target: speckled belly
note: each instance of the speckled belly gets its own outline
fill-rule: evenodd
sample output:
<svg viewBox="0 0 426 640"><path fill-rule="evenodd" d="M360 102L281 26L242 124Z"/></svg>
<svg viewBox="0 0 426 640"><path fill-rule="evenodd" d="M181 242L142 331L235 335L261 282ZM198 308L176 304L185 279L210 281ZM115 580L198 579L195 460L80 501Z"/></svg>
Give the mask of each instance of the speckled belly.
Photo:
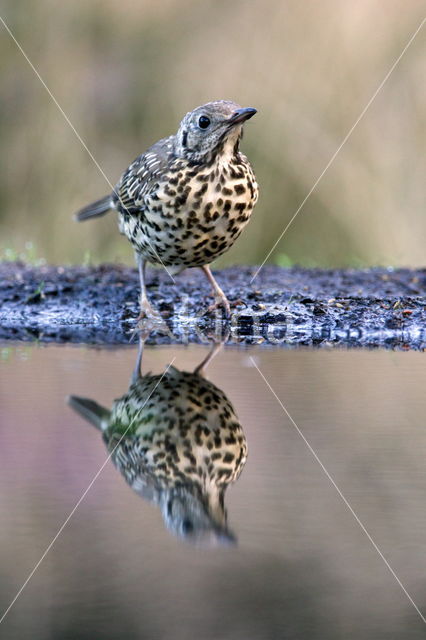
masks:
<svg viewBox="0 0 426 640"><path fill-rule="evenodd" d="M187 267L201 266L210 263L229 249L234 243L248 222L258 194L256 182L250 167L239 165L238 170L214 167L207 171L199 172L189 180L177 182L176 189L169 184L159 186L158 190L146 200L140 215L120 214L120 229L127 237L137 251L152 263L162 263L175 273Z"/></svg>

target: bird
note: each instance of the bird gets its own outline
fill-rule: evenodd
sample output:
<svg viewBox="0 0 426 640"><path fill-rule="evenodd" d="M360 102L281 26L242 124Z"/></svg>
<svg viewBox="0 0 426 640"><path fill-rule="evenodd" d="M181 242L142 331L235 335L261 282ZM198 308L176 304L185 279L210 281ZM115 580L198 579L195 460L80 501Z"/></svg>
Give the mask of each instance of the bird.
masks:
<svg viewBox="0 0 426 640"><path fill-rule="evenodd" d="M224 497L227 486L237 480L247 460L247 443L242 427L231 403L223 391L205 378L206 367L221 346L215 345L193 372L184 372L171 365L163 375L141 374L141 364L143 345L140 341L137 363L127 392L114 402L110 410L91 399L73 395L68 398L69 405L81 416L102 432L103 438L113 462L131 488L141 496L160 508L166 528L179 538L198 546L235 545L236 537L228 527Z"/></svg>
<svg viewBox="0 0 426 640"><path fill-rule="evenodd" d="M239 150L244 123L258 111L253 107L243 108L231 100L218 100L199 106L184 116L176 134L159 140L134 160L121 176L112 193L79 210L75 219L82 221L104 215L111 210L117 211L119 231L132 243L139 271L140 287L140 314L138 320L157 315L147 298L145 272L147 262L163 266L171 277L188 267L201 267L212 287L216 302L209 309L221 306L229 318L230 304L225 294L214 278L209 265L232 246L248 222L258 198L258 185L249 161Z"/></svg>

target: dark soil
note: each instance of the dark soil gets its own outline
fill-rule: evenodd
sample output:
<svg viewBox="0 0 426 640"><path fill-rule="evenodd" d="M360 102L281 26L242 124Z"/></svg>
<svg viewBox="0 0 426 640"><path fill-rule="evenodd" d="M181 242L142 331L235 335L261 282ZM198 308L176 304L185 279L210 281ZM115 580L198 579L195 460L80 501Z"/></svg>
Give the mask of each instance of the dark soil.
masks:
<svg viewBox="0 0 426 640"><path fill-rule="evenodd" d="M217 272L217 279L234 305L231 321L222 320L222 312L208 313L207 308L212 302L208 283L199 270L192 269L176 277L175 284L163 270L151 270L148 276L148 294L153 305L157 307L165 321L164 329L152 332L148 341L154 344L172 344L207 341L213 333L229 333L229 341L234 343L284 345L331 345L383 347L423 350L426 345L426 270L391 269L347 270L326 270L265 266L251 285L255 267L236 267ZM102 344L123 344L129 342L138 312L139 283L136 270L120 266L104 265L97 267L32 267L19 263L1 263L0 268L0 340L13 340Z"/></svg>

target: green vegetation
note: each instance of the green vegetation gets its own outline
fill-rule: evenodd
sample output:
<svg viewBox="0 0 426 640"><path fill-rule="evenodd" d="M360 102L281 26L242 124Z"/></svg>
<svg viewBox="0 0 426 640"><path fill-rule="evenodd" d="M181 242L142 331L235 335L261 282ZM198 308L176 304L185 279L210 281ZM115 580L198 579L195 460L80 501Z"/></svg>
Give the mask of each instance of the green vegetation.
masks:
<svg viewBox="0 0 426 640"><path fill-rule="evenodd" d="M4 248L0 247L0 261L11 262L19 261L32 266L42 266L46 263L46 259L39 256L33 242L27 241L24 246L23 250L19 251L17 249L9 247Z"/></svg>
<svg viewBox="0 0 426 640"><path fill-rule="evenodd" d="M45 297L44 290L45 284L43 280L34 291L34 292L29 295L26 300L26 304L31 303L38 302L44 299Z"/></svg>

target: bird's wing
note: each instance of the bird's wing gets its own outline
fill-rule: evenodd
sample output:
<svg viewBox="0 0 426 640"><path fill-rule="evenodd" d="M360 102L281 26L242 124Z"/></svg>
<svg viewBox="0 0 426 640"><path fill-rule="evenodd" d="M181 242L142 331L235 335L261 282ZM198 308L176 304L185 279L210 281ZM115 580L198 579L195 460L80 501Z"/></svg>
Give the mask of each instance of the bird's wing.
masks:
<svg viewBox="0 0 426 640"><path fill-rule="evenodd" d="M173 143L174 135L157 142L144 153L137 158L122 175L113 192L113 200L116 207L120 212L138 213L143 209L145 198L153 192L157 187L158 182L166 171L170 161L173 156Z"/></svg>

